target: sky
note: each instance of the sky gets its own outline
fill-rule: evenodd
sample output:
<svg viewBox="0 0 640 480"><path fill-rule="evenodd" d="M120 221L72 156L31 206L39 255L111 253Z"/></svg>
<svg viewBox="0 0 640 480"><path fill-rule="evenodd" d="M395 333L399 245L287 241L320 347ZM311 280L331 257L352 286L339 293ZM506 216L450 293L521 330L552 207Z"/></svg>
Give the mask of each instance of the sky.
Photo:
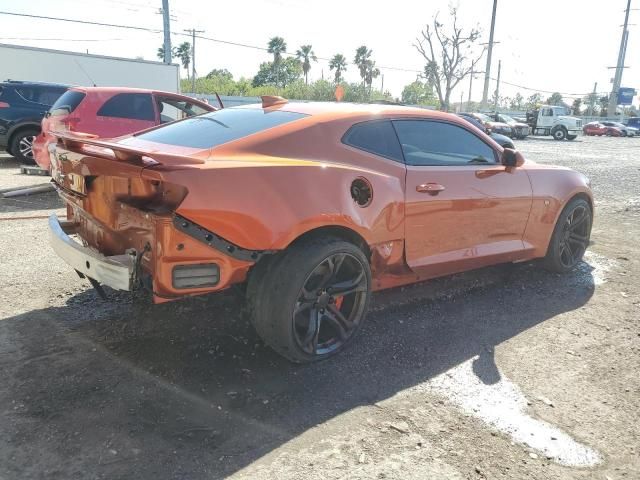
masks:
<svg viewBox="0 0 640 480"><path fill-rule="evenodd" d="M412 45L421 31L439 13L440 22L448 25L450 4L458 7L459 26L480 28L483 42L488 41L493 0L396 0L392 1L358 0L249 0L220 2L215 0L170 0L172 44L190 40L183 31L192 28L205 31L201 35L220 40L264 47L273 35L283 36L291 53L304 44L311 44L317 56L327 58L342 52L351 63L357 47L364 44L373 50L373 57L383 74L374 84L400 97L403 86L413 81L424 66L424 60ZM610 92L613 74L619 48L626 0L498 0L494 49L491 76L497 77L498 60L502 61L500 95L513 96L518 91L524 96L543 90L582 95L592 91L597 81L599 92ZM158 32L143 32L110 27L92 26L0 15L0 43L5 43L152 60L163 40L162 29L161 0L0 0L0 11L69 18L149 28ZM237 78L254 76L261 62L271 59L267 51L196 39L196 69L201 76L214 68L226 68ZM622 85L640 89L640 34L640 11L631 11L629 39ZM311 65L310 80L330 76L328 61L321 60ZM454 91L451 101L468 100L469 79L465 79ZM472 100L479 101L482 95L483 74L473 80ZM348 81L360 81L356 67L349 64L345 76ZM632 0L632 7L640 8L640 0ZM491 81L489 92L495 91L495 81ZM483 59L478 67L484 71L486 63ZM529 89L511 86L506 81Z"/></svg>

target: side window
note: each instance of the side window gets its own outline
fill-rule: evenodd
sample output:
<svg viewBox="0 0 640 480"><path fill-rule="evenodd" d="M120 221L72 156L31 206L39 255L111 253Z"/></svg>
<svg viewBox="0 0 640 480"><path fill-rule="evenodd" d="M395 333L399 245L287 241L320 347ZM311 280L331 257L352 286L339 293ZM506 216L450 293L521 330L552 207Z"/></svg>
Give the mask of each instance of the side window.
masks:
<svg viewBox="0 0 640 480"><path fill-rule="evenodd" d="M188 102L173 98L167 97L156 97L156 101L160 115L160 119L161 123L165 123L209 112L211 110L206 110L199 106Z"/></svg>
<svg viewBox="0 0 640 480"><path fill-rule="evenodd" d="M400 141L405 160L408 165L429 166L440 166L444 165L457 166L475 164L496 163L496 156L494 150L475 135L463 128L455 125L441 122L424 120L397 120L393 123Z"/></svg>
<svg viewBox="0 0 640 480"><path fill-rule="evenodd" d="M390 121L386 120L377 120L356 124L351 127L343 137L342 142L346 144L362 150L388 158L396 161L403 162L402 152L394 129Z"/></svg>
<svg viewBox="0 0 640 480"><path fill-rule="evenodd" d="M41 104L52 106L56 101L66 90L60 89L55 89L47 88L39 90L36 101Z"/></svg>
<svg viewBox="0 0 640 480"><path fill-rule="evenodd" d="M547 116L552 117L553 115L553 110L549 108L547 108L543 110L543 116Z"/></svg>
<svg viewBox="0 0 640 480"><path fill-rule="evenodd" d="M155 121L155 115L151 95L142 93L121 93L112 97L104 103L97 113L98 116L123 118L130 119L151 121Z"/></svg>

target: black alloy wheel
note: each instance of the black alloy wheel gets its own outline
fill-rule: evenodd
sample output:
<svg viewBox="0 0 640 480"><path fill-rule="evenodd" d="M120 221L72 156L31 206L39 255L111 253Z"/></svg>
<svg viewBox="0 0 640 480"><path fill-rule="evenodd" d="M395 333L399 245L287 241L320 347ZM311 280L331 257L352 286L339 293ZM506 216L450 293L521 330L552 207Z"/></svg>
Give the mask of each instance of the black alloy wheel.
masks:
<svg viewBox="0 0 640 480"><path fill-rule="evenodd" d="M559 218L555 228L545 261L547 267L551 270L559 272L567 272L574 268L581 260L589 244L592 224L592 213L590 205L583 198L578 198L571 201L564 209Z"/></svg>
<svg viewBox="0 0 640 480"><path fill-rule="evenodd" d="M292 316L293 330L296 341L301 350L310 355L326 355L340 348L356 331L365 308L368 291L367 278L360 260L348 253L337 253L328 257L311 272L300 291Z"/></svg>

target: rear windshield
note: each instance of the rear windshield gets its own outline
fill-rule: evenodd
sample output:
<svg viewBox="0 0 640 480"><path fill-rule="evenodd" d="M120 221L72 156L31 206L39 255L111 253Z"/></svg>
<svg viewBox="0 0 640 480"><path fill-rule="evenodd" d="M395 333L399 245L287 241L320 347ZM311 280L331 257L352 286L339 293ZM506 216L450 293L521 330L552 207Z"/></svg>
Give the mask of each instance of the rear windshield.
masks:
<svg viewBox="0 0 640 480"><path fill-rule="evenodd" d="M57 100L50 109L49 114L51 116L57 116L69 114L74 111L84 98L86 96L85 93L73 90L68 90L61 96Z"/></svg>
<svg viewBox="0 0 640 480"><path fill-rule="evenodd" d="M144 140L160 143L193 148L207 149L277 126L308 116L300 113L275 110L277 111L266 111L262 109L229 108L187 119L138 135L137 137Z"/></svg>

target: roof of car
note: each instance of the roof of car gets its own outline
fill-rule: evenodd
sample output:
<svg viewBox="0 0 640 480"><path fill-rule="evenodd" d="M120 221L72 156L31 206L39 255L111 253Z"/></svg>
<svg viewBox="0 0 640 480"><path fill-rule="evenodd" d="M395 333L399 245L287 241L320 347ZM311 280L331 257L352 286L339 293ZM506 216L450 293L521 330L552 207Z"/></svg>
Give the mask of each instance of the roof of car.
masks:
<svg viewBox="0 0 640 480"><path fill-rule="evenodd" d="M157 93L169 95L174 95L187 96L179 93L150 89L127 87L95 87L79 86L75 86L71 89L82 91L87 93L92 92L115 93L113 92L122 93Z"/></svg>
<svg viewBox="0 0 640 480"><path fill-rule="evenodd" d="M16 86L27 86L48 87L52 87L69 88L71 85L64 84L47 82L27 81L13 80L9 79L0 83L0 85L7 86L7 85Z"/></svg>

